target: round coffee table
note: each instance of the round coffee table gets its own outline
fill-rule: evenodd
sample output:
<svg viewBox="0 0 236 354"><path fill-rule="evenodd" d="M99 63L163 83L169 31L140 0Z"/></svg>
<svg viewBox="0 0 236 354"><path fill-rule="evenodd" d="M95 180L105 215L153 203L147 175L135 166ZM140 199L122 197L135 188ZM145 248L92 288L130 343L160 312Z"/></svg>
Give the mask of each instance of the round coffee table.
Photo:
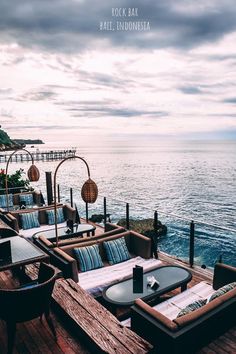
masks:
<svg viewBox="0 0 236 354"><path fill-rule="evenodd" d="M143 285L139 291L140 292L134 291L133 282L133 278L131 278L109 286L103 290L103 298L111 304L118 306L129 306L133 305L135 300L139 298L149 300L167 293L181 286L181 291L186 290L187 284L191 281L192 277L191 272L184 268L179 266L173 266L169 265L167 266L161 266L153 270L147 272L143 274ZM147 277L154 276L158 280L159 284L158 288L154 290L147 286Z"/></svg>

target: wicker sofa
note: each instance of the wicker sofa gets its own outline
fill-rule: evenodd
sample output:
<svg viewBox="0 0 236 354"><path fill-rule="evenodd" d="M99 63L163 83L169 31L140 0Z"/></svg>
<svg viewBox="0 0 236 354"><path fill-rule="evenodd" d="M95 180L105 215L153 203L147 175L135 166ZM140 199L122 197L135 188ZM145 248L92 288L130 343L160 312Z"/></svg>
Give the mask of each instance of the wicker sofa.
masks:
<svg viewBox="0 0 236 354"><path fill-rule="evenodd" d="M48 223L47 212L49 210L54 210L54 205L49 205L51 206L46 206L37 208L29 209L25 209L13 211L7 214L10 219L11 217L11 227L15 229L18 233L24 236L24 237L31 238L34 233L44 231L42 230L50 229L55 227L53 223L53 225L49 225ZM24 231L21 227L21 220L20 215L23 214L29 213L37 211L38 211L38 218L40 226L40 227L33 228L25 230ZM68 204L62 205L64 204L58 204L57 208L59 209L62 208L65 220L75 220L75 216L76 212L74 208L73 208ZM58 224L58 226L64 226L66 225L66 221L61 224Z"/></svg>
<svg viewBox="0 0 236 354"><path fill-rule="evenodd" d="M24 192L11 194L10 192L9 197L9 209L12 210L17 209L17 207L20 208L21 202L21 196L26 197L33 195L32 196L33 204L30 205L31 207L34 206L38 207L42 205L41 199L42 201L42 195L40 191L34 190L35 191ZM1 205L0 207L5 208L6 208L6 205ZM26 206L27 208L27 203Z"/></svg>
<svg viewBox="0 0 236 354"><path fill-rule="evenodd" d="M131 277L134 265L142 265L145 271L153 269L160 265L162 262L151 257L151 240L148 238L140 234L133 231L126 231L121 233L111 235L110 232L97 238L92 237L86 242L80 242L66 245L59 248L54 248L51 252L51 262L60 269L61 269L65 278L70 278L79 283L82 288L95 297L100 296L104 288L109 285L116 282ZM95 244L99 245L99 252L103 262L104 267L84 272L80 272L80 266L75 257L74 252L74 248L85 247ZM103 244L106 241L114 240L123 237L124 237L128 249L131 256L131 258L123 262L109 266Z"/></svg>
<svg viewBox="0 0 236 354"><path fill-rule="evenodd" d="M105 228L105 232L101 234L95 235L90 237L90 240L94 241L97 240L117 234L122 233L126 231L126 229L122 227L115 224L110 223L106 223ZM47 253L55 247L56 247L56 243L54 240L54 242L48 239L43 235L41 235L37 237L33 237L33 239L34 243L44 251ZM58 240L58 247L62 247L64 246L77 244L86 242L88 239L81 236L75 237L69 237L69 235L68 234L68 238Z"/></svg>
<svg viewBox="0 0 236 354"><path fill-rule="evenodd" d="M212 285L200 283L164 302L153 307L150 306L139 298L131 309L131 328L158 348L158 353L188 354L193 353L202 346L206 345L209 341L225 332L229 328L236 324L236 288L233 289L190 313L177 318L178 308L175 312L174 307L180 306L188 302L188 304L201 298L205 298L211 296L216 290L225 285L236 281L236 268L219 263L215 265L213 283Z"/></svg>

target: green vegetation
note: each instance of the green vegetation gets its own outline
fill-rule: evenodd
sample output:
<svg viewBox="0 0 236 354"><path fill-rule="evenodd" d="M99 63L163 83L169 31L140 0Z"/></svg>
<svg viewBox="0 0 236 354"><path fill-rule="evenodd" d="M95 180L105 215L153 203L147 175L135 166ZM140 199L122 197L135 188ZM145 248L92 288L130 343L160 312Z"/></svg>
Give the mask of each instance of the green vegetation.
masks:
<svg viewBox="0 0 236 354"><path fill-rule="evenodd" d="M28 179L24 179L23 176L25 173L23 169L19 169L14 173L10 175L8 175L8 188L16 188L15 192L19 192L17 190L17 188L28 188L30 183ZM5 170L1 169L0 172L0 189L5 189L5 179L6 177ZM1 191L1 194L4 194L5 191Z"/></svg>

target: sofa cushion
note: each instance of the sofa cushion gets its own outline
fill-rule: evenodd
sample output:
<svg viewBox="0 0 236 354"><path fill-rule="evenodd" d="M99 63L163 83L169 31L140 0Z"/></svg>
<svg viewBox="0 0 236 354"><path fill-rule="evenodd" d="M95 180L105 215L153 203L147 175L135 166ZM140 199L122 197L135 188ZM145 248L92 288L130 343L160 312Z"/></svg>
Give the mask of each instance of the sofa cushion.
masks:
<svg viewBox="0 0 236 354"><path fill-rule="evenodd" d="M25 205L29 206L27 205L32 205L34 204L33 195L31 194L21 194L23 195L19 195L20 201L20 202L24 202L25 204Z"/></svg>
<svg viewBox="0 0 236 354"><path fill-rule="evenodd" d="M24 213L20 214L22 226L23 230L27 230L28 229L40 227L40 225L38 219L38 211L34 211L36 212L26 213Z"/></svg>
<svg viewBox="0 0 236 354"><path fill-rule="evenodd" d="M103 243L106 253L109 264L113 265L127 260L130 259L130 255L128 250L126 244L124 237L122 237L117 239L109 241Z"/></svg>
<svg viewBox="0 0 236 354"><path fill-rule="evenodd" d="M103 267L103 263L101 257L99 253L99 249L97 244L85 247L75 248L74 251L76 257L79 263L80 270L83 272L89 271L90 270L99 268Z"/></svg>
<svg viewBox="0 0 236 354"><path fill-rule="evenodd" d="M198 309L206 304L207 300L208 299L200 299L202 300L198 300L188 305L178 313L177 318L178 318L185 315L190 313Z"/></svg>
<svg viewBox="0 0 236 354"><path fill-rule="evenodd" d="M48 224L51 225L55 224L55 216L54 209L50 210L46 210L46 212L48 219ZM58 224L64 222L65 220L63 212L63 209L62 208L58 208L57 211L57 222Z"/></svg>
<svg viewBox="0 0 236 354"><path fill-rule="evenodd" d="M124 262L98 269L92 270L87 272L79 273L79 284L84 290L88 291L91 295L96 296L100 296L102 292L105 287L115 283L126 279L132 276L134 266L139 265L143 267L144 271L148 271L156 268L162 264L162 261L152 258L148 259L144 259L138 256L139 257L132 258Z"/></svg>
<svg viewBox="0 0 236 354"><path fill-rule="evenodd" d="M215 299L221 296L231 290L235 288L236 288L236 282L235 282L228 284L222 287L212 294L210 298L209 297L209 302L214 300Z"/></svg>
<svg viewBox="0 0 236 354"><path fill-rule="evenodd" d="M174 320L177 316L180 311L187 306L192 303L199 300L203 300L210 296L214 293L214 290L211 285L204 281L201 282L186 290L175 296L174 296L167 300L162 302L159 304L154 306L154 309L162 314L171 320Z"/></svg>
<svg viewBox="0 0 236 354"><path fill-rule="evenodd" d="M4 207L3 208L7 207L7 197L4 193L4 195L0 195L0 207ZM12 194L8 194L8 206L11 207L13 206L13 196Z"/></svg>

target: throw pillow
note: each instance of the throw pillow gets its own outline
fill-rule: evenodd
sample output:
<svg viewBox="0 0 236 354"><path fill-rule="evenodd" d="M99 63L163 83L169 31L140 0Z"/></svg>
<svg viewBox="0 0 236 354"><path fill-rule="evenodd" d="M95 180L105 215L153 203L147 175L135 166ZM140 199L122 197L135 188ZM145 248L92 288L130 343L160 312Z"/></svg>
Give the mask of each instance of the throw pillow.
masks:
<svg viewBox="0 0 236 354"><path fill-rule="evenodd" d="M209 302L212 301L217 298L231 290L235 288L236 288L236 282L231 282L233 283L230 283L224 286L219 289L214 293L211 296L209 300Z"/></svg>
<svg viewBox="0 0 236 354"><path fill-rule="evenodd" d="M46 210L46 212L48 219L48 224L51 225L55 224L55 217L54 210ZM62 208L58 208L57 211L57 222L58 224L64 222L65 220L63 212L63 209Z"/></svg>
<svg viewBox="0 0 236 354"><path fill-rule="evenodd" d="M4 195L0 195L0 207L6 208L7 206L7 197L4 193ZM13 196L12 194L8 194L8 205L9 207L13 207Z"/></svg>
<svg viewBox="0 0 236 354"><path fill-rule="evenodd" d="M109 264L113 265L127 260L130 259L130 255L126 244L125 239L126 238L122 237L114 240L103 242Z"/></svg>
<svg viewBox="0 0 236 354"><path fill-rule="evenodd" d="M201 299L199 300L198 300L188 305L178 313L177 318L178 318L185 315L190 313L205 305L207 301L206 299Z"/></svg>
<svg viewBox="0 0 236 354"><path fill-rule="evenodd" d="M74 252L78 262L79 262L80 271L85 272L89 270L95 269L103 267L103 263L100 255L98 245L91 245L93 246L89 246L78 248L74 248Z"/></svg>
<svg viewBox="0 0 236 354"><path fill-rule="evenodd" d="M36 212L26 213L24 213L20 214L21 220L21 222L23 230L25 230L33 228L40 227L40 226L38 218L38 211L34 211Z"/></svg>
<svg viewBox="0 0 236 354"><path fill-rule="evenodd" d="M20 195L19 198L20 198L20 202L24 202L26 206L27 205L32 205L34 204L33 195L31 194L27 194L23 195Z"/></svg>

